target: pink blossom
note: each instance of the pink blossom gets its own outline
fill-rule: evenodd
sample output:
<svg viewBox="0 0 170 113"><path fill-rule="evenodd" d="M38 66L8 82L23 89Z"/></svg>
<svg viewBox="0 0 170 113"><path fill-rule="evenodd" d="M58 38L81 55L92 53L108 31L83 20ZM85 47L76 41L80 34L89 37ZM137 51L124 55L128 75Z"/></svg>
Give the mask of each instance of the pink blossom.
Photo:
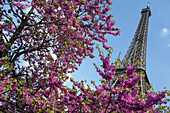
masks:
<svg viewBox="0 0 170 113"><path fill-rule="evenodd" d="M89 16L85 16L82 18L83 21L87 21L91 18Z"/></svg>
<svg viewBox="0 0 170 113"><path fill-rule="evenodd" d="M0 51L4 51L2 50L6 49L6 47L1 45L0 46Z"/></svg>

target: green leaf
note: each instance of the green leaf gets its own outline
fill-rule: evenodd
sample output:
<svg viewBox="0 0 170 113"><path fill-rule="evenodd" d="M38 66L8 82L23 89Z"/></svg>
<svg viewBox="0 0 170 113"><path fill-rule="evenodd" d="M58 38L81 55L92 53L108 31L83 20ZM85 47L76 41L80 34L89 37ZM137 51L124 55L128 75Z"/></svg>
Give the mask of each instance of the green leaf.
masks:
<svg viewBox="0 0 170 113"><path fill-rule="evenodd" d="M8 97L8 95L5 95L4 98L7 99Z"/></svg>
<svg viewBox="0 0 170 113"><path fill-rule="evenodd" d="M12 47L11 46L11 43L5 43L5 47L8 48Z"/></svg>
<svg viewBox="0 0 170 113"><path fill-rule="evenodd" d="M83 105L84 108L85 104L84 102L83 102L80 103Z"/></svg>

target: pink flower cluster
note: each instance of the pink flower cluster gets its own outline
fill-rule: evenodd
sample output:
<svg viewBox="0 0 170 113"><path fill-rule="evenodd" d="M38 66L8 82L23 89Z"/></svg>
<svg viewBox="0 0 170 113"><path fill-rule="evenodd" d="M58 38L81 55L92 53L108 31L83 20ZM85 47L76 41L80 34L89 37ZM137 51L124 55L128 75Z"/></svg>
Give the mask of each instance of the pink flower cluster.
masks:
<svg viewBox="0 0 170 113"><path fill-rule="evenodd" d="M0 46L0 51L4 51L2 50L6 49L6 47L1 45Z"/></svg>

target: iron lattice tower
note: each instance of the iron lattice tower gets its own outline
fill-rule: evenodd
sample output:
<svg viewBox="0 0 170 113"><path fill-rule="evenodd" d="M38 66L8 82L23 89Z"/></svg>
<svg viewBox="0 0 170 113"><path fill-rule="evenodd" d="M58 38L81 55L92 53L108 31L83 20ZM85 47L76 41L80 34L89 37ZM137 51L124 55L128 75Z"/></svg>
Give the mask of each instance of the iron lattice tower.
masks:
<svg viewBox="0 0 170 113"><path fill-rule="evenodd" d="M151 15L151 11L149 6L148 4L147 8L142 9L141 14L142 15L139 23L137 28L130 45L122 61L122 63L124 67L122 68L117 69L117 73L119 74L120 72L121 74L126 71L125 66L126 62L130 62L133 65L139 62L139 67L137 69L136 73L144 73L145 75L145 77L142 77L142 78L139 84L141 88L140 87L140 92L145 93L148 89L147 85L146 84L150 85L146 72L146 54L147 42L148 28L149 18Z"/></svg>
<svg viewBox="0 0 170 113"><path fill-rule="evenodd" d="M138 60L140 63L139 67L144 68L146 71L146 53L147 41L148 27L149 17L151 16L151 12L149 6L146 7L148 8L143 9L141 12L142 16L139 23L133 38L131 43L124 57L122 62L123 64L127 61L131 62L131 64L135 64Z"/></svg>

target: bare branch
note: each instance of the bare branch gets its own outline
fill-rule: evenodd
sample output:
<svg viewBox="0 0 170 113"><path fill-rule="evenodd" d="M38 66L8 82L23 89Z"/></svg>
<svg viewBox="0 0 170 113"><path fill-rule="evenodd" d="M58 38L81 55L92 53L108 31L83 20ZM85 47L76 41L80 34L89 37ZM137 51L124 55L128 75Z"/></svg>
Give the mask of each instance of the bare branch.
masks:
<svg viewBox="0 0 170 113"><path fill-rule="evenodd" d="M12 44L14 43L14 42L18 37L18 36L26 25L29 18L34 9L34 7L31 8L31 9L25 18L25 19L22 20L20 25L19 26L16 30L14 34L9 42Z"/></svg>
<svg viewBox="0 0 170 113"><path fill-rule="evenodd" d="M10 6L11 10L14 14L15 15L20 18L21 21L22 19L22 17L17 14L14 10L12 5L10 1L9 4L10 2ZM10 0L8 0L8 1L9 1Z"/></svg>
<svg viewBox="0 0 170 113"><path fill-rule="evenodd" d="M45 18L45 17L38 22L34 24L28 24L27 22L26 26L31 26L29 27L33 26L36 26L40 24L46 24L41 22L46 19Z"/></svg>
<svg viewBox="0 0 170 113"><path fill-rule="evenodd" d="M16 7L21 11L22 15L22 19L23 19L25 15L23 11L20 7Z"/></svg>

